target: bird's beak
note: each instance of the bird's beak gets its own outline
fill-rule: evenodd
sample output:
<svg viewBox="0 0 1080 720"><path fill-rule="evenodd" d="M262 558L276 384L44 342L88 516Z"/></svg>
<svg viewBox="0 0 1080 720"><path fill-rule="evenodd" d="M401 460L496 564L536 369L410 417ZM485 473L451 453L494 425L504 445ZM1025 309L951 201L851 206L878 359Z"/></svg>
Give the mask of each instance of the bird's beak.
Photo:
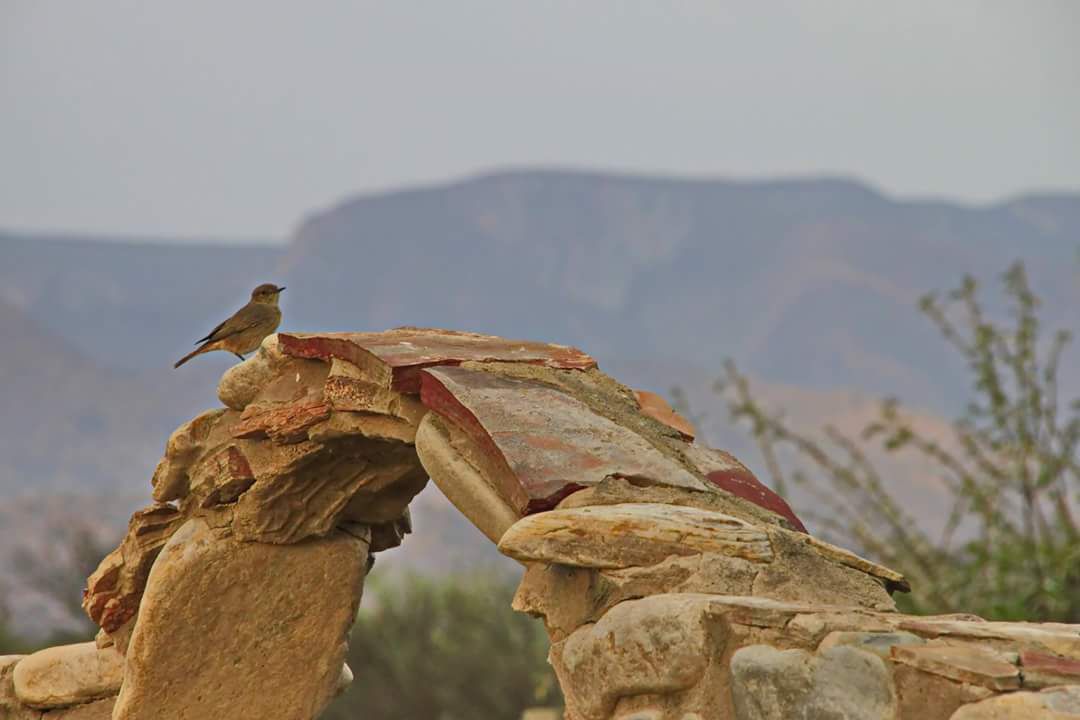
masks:
<svg viewBox="0 0 1080 720"><path fill-rule="evenodd" d="M278 293L279 293L286 289L285 285L281 287L277 288L275 292Z"/></svg>

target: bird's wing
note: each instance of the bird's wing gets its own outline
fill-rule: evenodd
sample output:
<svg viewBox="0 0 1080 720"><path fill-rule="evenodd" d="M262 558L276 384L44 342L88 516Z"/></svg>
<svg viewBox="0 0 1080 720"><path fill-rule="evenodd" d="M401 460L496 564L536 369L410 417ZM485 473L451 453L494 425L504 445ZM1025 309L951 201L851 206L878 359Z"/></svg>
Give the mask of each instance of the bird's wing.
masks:
<svg viewBox="0 0 1080 720"><path fill-rule="evenodd" d="M201 343L215 339L215 335L223 328L228 321L224 321L218 325L205 336L194 342L196 345Z"/></svg>
<svg viewBox="0 0 1080 720"><path fill-rule="evenodd" d="M261 309L258 305L249 304L238 311L232 316L220 324L206 336L196 343L217 341L249 329L263 321Z"/></svg>

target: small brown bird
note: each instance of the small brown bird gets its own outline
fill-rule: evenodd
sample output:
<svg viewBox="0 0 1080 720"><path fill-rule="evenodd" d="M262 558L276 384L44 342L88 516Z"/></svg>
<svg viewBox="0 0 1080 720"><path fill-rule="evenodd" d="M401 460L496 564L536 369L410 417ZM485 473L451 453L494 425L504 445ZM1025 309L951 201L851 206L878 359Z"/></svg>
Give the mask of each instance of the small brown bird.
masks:
<svg viewBox="0 0 1080 720"><path fill-rule="evenodd" d="M243 361L243 354L256 350L264 339L276 330L281 320L281 312L278 306L279 295L285 288L268 283L257 286L252 292L250 301L233 315L215 328L206 336L196 342L202 345L175 363L174 368L178 368L192 358L203 353L218 350L225 350L233 353Z"/></svg>

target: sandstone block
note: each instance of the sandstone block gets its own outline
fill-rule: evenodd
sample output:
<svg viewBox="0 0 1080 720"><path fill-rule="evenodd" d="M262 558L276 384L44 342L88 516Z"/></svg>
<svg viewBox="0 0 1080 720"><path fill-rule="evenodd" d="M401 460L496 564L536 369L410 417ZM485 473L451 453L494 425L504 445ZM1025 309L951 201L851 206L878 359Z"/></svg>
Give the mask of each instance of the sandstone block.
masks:
<svg viewBox="0 0 1080 720"><path fill-rule="evenodd" d="M792 526L790 521L764 508L712 485L708 485L701 490L637 483L621 477L608 477L597 484L579 490L567 496L557 505L557 509L566 509L596 505L605 505L629 503L658 503L701 508L735 516L762 526L777 525L784 527ZM691 444L688 448L698 447Z"/></svg>
<svg viewBox="0 0 1080 720"><path fill-rule="evenodd" d="M123 674L124 658L113 648L100 649L92 642L47 648L25 657L15 665L13 676L15 694L23 704L33 707L47 709L82 703L115 694L119 689Z"/></svg>
<svg viewBox="0 0 1080 720"><path fill-rule="evenodd" d="M508 528L519 519L519 515L500 494L477 465L470 460L461 432L432 413L425 417L416 433L416 450L422 464L434 483L458 510L492 541L497 543Z"/></svg>
<svg viewBox="0 0 1080 720"><path fill-rule="evenodd" d="M82 604L89 617L107 633L114 633L127 623L136 613L152 564L163 546L182 521L182 514L170 505L156 504L135 512L130 519L127 533L118 548L105 557L88 579Z"/></svg>
<svg viewBox="0 0 1080 720"><path fill-rule="evenodd" d="M621 603L610 610L596 624L582 627L553 647L552 660L568 703L589 720L609 718L619 698L650 693L667 694L690 689L701 680L717 647L723 644L721 627L706 612L700 595L665 595Z"/></svg>
<svg viewBox="0 0 1080 720"><path fill-rule="evenodd" d="M594 622L612 607L626 600L671 593L712 593L724 595L748 595L758 565L743 559L709 553L691 556L674 556L652 566L607 570L541 563L528 563L514 599L513 609L544 618L545 625L552 640L557 641L587 622Z"/></svg>
<svg viewBox="0 0 1080 720"><path fill-rule="evenodd" d="M339 695L345 692L351 685L354 679L354 675L347 663L343 663L337 684L336 683L334 694Z"/></svg>
<svg viewBox="0 0 1080 720"><path fill-rule="evenodd" d="M37 711L32 711L21 703L16 696L12 676L15 665L26 656L20 655L6 655L0 657L0 716L6 720L23 720L32 713L35 720L39 714Z"/></svg>
<svg viewBox="0 0 1080 720"><path fill-rule="evenodd" d="M376 522L399 517L426 480L411 448L396 442L382 442L357 436L323 444L307 441L284 445L270 444L247 454L256 480L238 499L231 509L231 527L237 537L244 540L281 544L295 543L309 537L326 536L339 522L349 520L345 513L356 495L362 496L353 505L352 518L364 517ZM389 487L397 478L405 481L399 486Z"/></svg>
<svg viewBox="0 0 1080 720"><path fill-rule="evenodd" d="M148 720L152 718L199 719L204 718L310 720L324 707L341 679L347 633L359 602L367 552L366 543L345 533L285 546L238 541L211 529L201 520L190 520L173 535L153 566L128 650L123 686L114 713L115 720Z"/></svg>
<svg viewBox="0 0 1080 720"><path fill-rule="evenodd" d="M686 447L685 452L687 457L711 484L721 489L783 518L791 529L806 533L806 528L785 500L767 486L760 482L750 470L729 453L699 445L693 444Z"/></svg>
<svg viewBox="0 0 1080 720"><path fill-rule="evenodd" d="M324 443L334 440L351 436L359 436L379 440L393 441L413 445L419 420L414 424L402 419L386 415L336 410L326 420L310 428L307 432L308 438L315 442Z"/></svg>
<svg viewBox="0 0 1080 720"><path fill-rule="evenodd" d="M684 556L705 553L721 554L764 563L773 559L772 547L764 530L732 516L696 508L656 504L635 503L553 510L528 516L514 524L503 536L499 544L500 551L518 560L548 562L582 567L613 568L653 565L671 556Z"/></svg>
<svg viewBox="0 0 1080 720"><path fill-rule="evenodd" d="M277 334L272 334L265 338L256 353L243 362L236 365L225 372L219 382L217 391L218 397L225 406L237 410L243 410L259 393L262 389L275 375L278 367L285 359L281 352Z"/></svg>
<svg viewBox="0 0 1080 720"><path fill-rule="evenodd" d="M1065 658L1055 655L1028 650L1019 653L1019 660L1022 667L1023 678L1022 683L1025 688L1035 689L1059 685L1080 685L1080 659Z"/></svg>
<svg viewBox="0 0 1080 720"><path fill-rule="evenodd" d="M459 427L491 461L507 469L491 480L502 496L520 513L550 509L569 493L613 475L645 479L654 484L703 489L706 483L676 458L673 450L667 452L630 428L594 411L588 403L543 381L500 376L479 370L459 367L437 367L421 372L421 400L425 406Z"/></svg>
<svg viewBox="0 0 1080 720"><path fill-rule="evenodd" d="M1080 635L1075 626L1051 623L989 622L980 619L928 618L906 618L900 624L901 629L908 630L924 637L982 640L1012 644L1019 648L1051 653L1063 657L1080 659Z"/></svg>
<svg viewBox="0 0 1080 720"><path fill-rule="evenodd" d="M884 583L862 570L854 568L833 558L824 556L811 544L807 542L808 535L772 527L767 530L775 557L773 562L763 567L754 580L752 594L786 601L822 603L832 605L856 605L880 611L890 611L896 608Z"/></svg>
<svg viewBox="0 0 1080 720"><path fill-rule="evenodd" d="M801 650L778 650L766 645L752 645L736 650L731 661L731 691L737 720L786 720L790 718L801 718L805 720L831 720L835 718L858 718L862 720L893 720L895 700L889 674L883 660L875 655L845 645L831 648L817 655Z"/></svg>
<svg viewBox="0 0 1080 720"><path fill-rule="evenodd" d="M176 429L168 439L164 456L158 464L152 477L153 495L157 502L166 502L180 498L187 494L189 484L188 473L191 466L203 452L206 441L215 428L228 415L225 409L213 409L203 413Z"/></svg>
<svg viewBox="0 0 1080 720"><path fill-rule="evenodd" d="M1016 689L1020 686L1019 669L994 651L973 645L937 646L895 645L890 652L890 657L895 662L904 664L957 681L982 686L996 691Z"/></svg>
<svg viewBox="0 0 1080 720"><path fill-rule="evenodd" d="M48 711L42 715L42 720L111 720L113 711L116 701L116 697L109 697L96 701L61 709Z"/></svg>
<svg viewBox="0 0 1080 720"><path fill-rule="evenodd" d="M950 720L1075 720L1080 717L1080 685L1071 685L1045 689L1040 692L1014 692L987 699L961 707L952 714Z"/></svg>
<svg viewBox="0 0 1080 720"><path fill-rule="evenodd" d="M506 362L532 364L556 368L588 369L596 366L595 360L577 349L560 345L510 339L468 332L427 328L403 327L383 332L363 333L279 334L279 348L287 355L298 358L318 359L328 363L335 358L347 361L359 370L355 375L381 387L391 388L400 392L418 393L420 385L419 375L423 368L435 365L457 365L467 362Z"/></svg>
<svg viewBox="0 0 1080 720"><path fill-rule="evenodd" d="M922 645L926 643L924 639L906 632L833 631L826 636L818 647L819 652L837 646L850 646L863 651L870 652L886 660L891 659L891 649L896 646L911 645Z"/></svg>
<svg viewBox="0 0 1080 720"><path fill-rule="evenodd" d="M994 691L979 685L956 681L941 675L926 672L909 665L894 664L892 674L897 700L897 719L904 720L911 718L918 720L948 720L956 709L966 704L979 701L994 695Z"/></svg>
<svg viewBox="0 0 1080 720"><path fill-rule="evenodd" d="M634 390L634 395L642 413L675 430L681 437L689 442L694 440L696 432L692 424L685 418L675 411L663 397L653 392L641 390Z"/></svg>

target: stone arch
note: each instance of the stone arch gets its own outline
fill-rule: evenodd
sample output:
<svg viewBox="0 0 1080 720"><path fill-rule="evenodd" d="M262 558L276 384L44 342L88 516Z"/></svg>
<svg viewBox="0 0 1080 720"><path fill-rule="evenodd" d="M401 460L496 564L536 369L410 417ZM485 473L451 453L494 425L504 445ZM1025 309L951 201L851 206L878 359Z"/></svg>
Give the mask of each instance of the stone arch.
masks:
<svg viewBox="0 0 1080 720"><path fill-rule="evenodd" d="M224 407L203 413L174 431L152 479L154 504L134 513L126 537L89 579L83 607L102 630L96 645L67 651L108 667L117 681L82 690L77 703L119 689L119 698L101 700L102 716L122 720L180 717L314 718L349 676L342 659L372 555L401 543L411 527L407 504L431 479L470 521L525 569L514 608L543 618L553 645L551 655L572 719L782 718L794 707L821 710L805 717L946 718L960 706L1021 687L1016 657L1080 657L1080 631L1046 627L1023 631L970 618L920 619L898 614L890 595L908 587L902 575L810 536L790 508L731 455L694 443L693 428L656 395L629 389L601 372L592 358L575 348L442 330L402 328L381 333L281 334L268 337L256 354L223 375L217 392ZM57 695L41 674L51 661L37 654L13 664L16 695L25 705L48 708Z"/></svg>

